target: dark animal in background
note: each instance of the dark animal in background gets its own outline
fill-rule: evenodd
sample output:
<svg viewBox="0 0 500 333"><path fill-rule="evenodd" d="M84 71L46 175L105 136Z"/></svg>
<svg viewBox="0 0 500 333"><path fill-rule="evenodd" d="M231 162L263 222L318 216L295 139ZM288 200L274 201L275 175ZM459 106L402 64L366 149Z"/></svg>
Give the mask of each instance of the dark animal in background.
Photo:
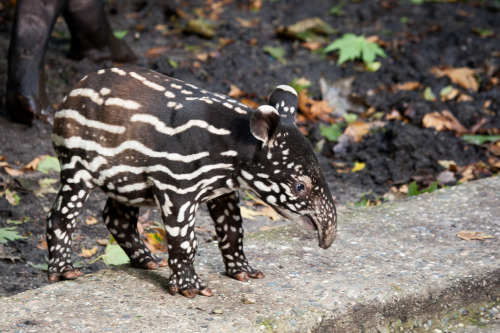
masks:
<svg viewBox="0 0 500 333"><path fill-rule="evenodd" d="M82 79L69 94L55 115L52 140L61 164L61 188L48 216L49 280L74 279L83 274L71 262L71 239L75 224L75 219L93 188L100 187L109 197L103 212L103 218L110 232L130 258L132 266L152 269L167 265L172 269L168 291L193 298L197 293L211 297L212 291L202 283L193 266L197 244L194 228L197 206L206 202L215 225L219 246L228 275L242 281L265 277L262 272L251 267L244 254L242 220L238 203L238 189L248 189L271 206L284 217L318 233L319 246L326 249L332 244L336 234L336 212L334 203L320 166L310 144L295 125L294 118L298 100L295 90L288 86L279 86L272 92L269 103L254 110L224 95L214 94L189 84L140 67L125 67L101 70ZM139 207L156 205L160 208L167 233L168 262L152 254L142 241L136 227Z"/></svg>
<svg viewBox="0 0 500 333"><path fill-rule="evenodd" d="M51 114L51 106L45 91L44 66L44 58L47 45L55 22L58 16L62 14L67 24L71 34L71 45L69 56L74 59L79 59L87 57L95 61L106 59L111 59L118 62L130 62L135 60L134 54L124 42L115 38L106 17L101 0L17 0L13 29L8 54L8 75L6 101L7 116L13 121L30 125L36 117L45 118Z"/></svg>

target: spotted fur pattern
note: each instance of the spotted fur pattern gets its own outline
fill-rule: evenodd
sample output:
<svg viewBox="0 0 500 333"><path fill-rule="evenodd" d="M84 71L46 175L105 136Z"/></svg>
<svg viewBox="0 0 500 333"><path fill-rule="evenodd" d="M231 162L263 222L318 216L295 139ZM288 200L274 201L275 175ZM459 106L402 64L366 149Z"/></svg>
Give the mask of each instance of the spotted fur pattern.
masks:
<svg viewBox="0 0 500 333"><path fill-rule="evenodd" d="M130 258L132 266L150 269L168 265L172 271L169 290L190 297L200 294L210 296L213 292L202 283L193 266L197 245L194 228L196 211L201 203L206 203L215 224L219 246L228 275L243 281L253 278L261 278L265 275L249 265L243 250L243 228L238 203L238 189L247 189L274 208L282 215L309 229L317 230L320 246L327 249L335 239L336 223L335 206L318 162L309 144L294 124L294 116L297 105L297 94L290 86L278 86L272 93L269 103L254 110L224 95L214 94L187 83L138 67L124 67L101 70L82 79L70 93L55 116L52 140L61 164L61 188L48 217L47 239L49 247L49 280L73 279L83 274L71 263L71 240L76 218L93 187L101 188L109 198L103 212L103 219L110 232ZM168 262L152 254L143 243L136 228L139 207L154 205L160 208L167 235L169 256Z"/></svg>

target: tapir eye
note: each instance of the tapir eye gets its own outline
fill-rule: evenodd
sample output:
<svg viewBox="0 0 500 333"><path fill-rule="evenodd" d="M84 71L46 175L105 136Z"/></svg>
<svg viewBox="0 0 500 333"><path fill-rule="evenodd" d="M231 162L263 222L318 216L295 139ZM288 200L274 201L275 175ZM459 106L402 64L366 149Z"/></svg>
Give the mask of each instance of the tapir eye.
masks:
<svg viewBox="0 0 500 333"><path fill-rule="evenodd" d="M306 185L304 183L300 182L295 185L295 191L299 194L301 194L305 192L306 190Z"/></svg>

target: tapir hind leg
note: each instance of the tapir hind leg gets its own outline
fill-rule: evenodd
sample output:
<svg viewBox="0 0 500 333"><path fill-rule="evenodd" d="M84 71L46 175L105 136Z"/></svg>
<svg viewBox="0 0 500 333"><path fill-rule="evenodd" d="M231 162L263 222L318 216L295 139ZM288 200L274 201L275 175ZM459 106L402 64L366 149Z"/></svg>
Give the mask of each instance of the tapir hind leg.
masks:
<svg viewBox="0 0 500 333"><path fill-rule="evenodd" d="M259 270L254 269L250 267L243 251L243 235L242 220L238 204L239 200L237 193L233 192L219 197L212 200L207 203L210 214L215 223L216 230L219 248L221 252L226 269L226 273L230 276L241 281L246 281L250 278L263 278L264 274Z"/></svg>
<svg viewBox="0 0 500 333"><path fill-rule="evenodd" d="M137 228L139 208L126 205L110 198L108 198L106 205L103 211L103 219L108 229L118 243L130 258L132 266L140 268L151 269L155 269L161 266L167 266L168 262L152 253L146 246L142 240Z"/></svg>
<svg viewBox="0 0 500 333"><path fill-rule="evenodd" d="M51 283L60 280L70 280L75 279L84 274L79 270L74 267L71 260L72 251L71 246L76 217L78 216L84 203L88 197L91 189L86 186L83 181L77 184L63 184L58 194L55 202L52 208L48 214L47 223L47 241L49 252L48 278Z"/></svg>

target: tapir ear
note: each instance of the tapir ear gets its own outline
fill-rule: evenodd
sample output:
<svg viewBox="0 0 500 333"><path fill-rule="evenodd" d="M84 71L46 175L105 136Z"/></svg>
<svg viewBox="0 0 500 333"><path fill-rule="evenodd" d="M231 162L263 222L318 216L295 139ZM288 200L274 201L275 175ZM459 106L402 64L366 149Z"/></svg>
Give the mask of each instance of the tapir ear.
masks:
<svg viewBox="0 0 500 333"><path fill-rule="evenodd" d="M268 105L264 105L257 108L253 114L250 120L250 130L254 137L266 144L270 144L273 139L279 130L280 124L280 117L278 113L274 107Z"/></svg>
<svg viewBox="0 0 500 333"><path fill-rule="evenodd" d="M278 112L283 122L290 123L295 123L295 113L297 109L298 105L298 97L297 93L294 88L287 85L278 85L273 91L269 99L269 105L273 106Z"/></svg>

